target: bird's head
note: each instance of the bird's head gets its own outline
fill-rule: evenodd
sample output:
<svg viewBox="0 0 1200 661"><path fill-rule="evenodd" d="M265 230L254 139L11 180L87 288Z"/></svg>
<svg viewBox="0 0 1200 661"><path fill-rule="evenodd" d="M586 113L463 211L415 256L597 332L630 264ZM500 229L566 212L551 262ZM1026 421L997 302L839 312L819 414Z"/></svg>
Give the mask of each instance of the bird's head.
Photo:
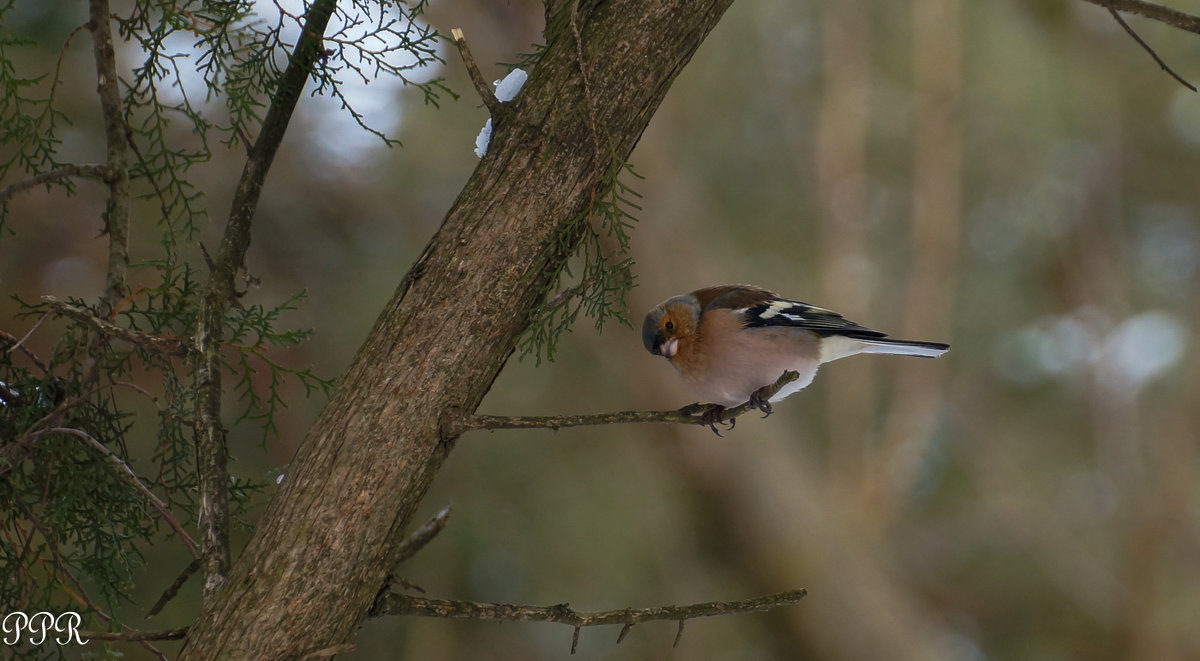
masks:
<svg viewBox="0 0 1200 661"><path fill-rule="evenodd" d="M680 341L687 342L695 333L700 310L699 305L694 296L686 295L670 299L652 309L645 317L642 328L642 337L644 346L650 353L672 359L678 353Z"/></svg>

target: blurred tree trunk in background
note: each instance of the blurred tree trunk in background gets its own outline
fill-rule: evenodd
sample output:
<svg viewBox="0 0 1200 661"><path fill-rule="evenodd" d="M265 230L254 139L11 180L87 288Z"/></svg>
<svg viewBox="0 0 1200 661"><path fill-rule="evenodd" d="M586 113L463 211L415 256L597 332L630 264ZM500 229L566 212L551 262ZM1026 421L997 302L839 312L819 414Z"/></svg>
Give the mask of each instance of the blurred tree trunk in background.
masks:
<svg viewBox="0 0 1200 661"><path fill-rule="evenodd" d="M822 461L820 450L795 437L803 434L777 422L759 436L787 438L788 454L737 449L715 454L682 444L663 455L671 470L687 476L694 494L693 516L704 519L699 528L737 532L712 551L712 562L723 564L760 590L801 577L821 607L774 613L774 658L939 660L957 658L952 633L913 588L897 552L912 531L893 526L911 498L911 482L932 439L945 363L846 361L820 373L825 398ZM818 4L819 95L815 125L789 132L790 155L803 173L809 162L817 179L813 239L819 242L818 292L812 302L835 306L850 319L873 319L899 337L950 337L961 227L961 29L958 0L915 0L894 14L910 16L912 76L910 126L911 211L906 219L903 211L874 223L872 202L880 193L870 157L875 66L871 51L882 38L872 32L874 8L856 1ZM885 269L894 254L905 268L903 279L887 279ZM894 392L881 401L876 386L885 373ZM879 321L889 313L899 315L900 322ZM877 240L882 236L905 239L907 243ZM800 121L795 112L786 112L787 122ZM672 428L668 433L680 438L686 431ZM813 130L810 147L802 135Z"/></svg>
<svg viewBox="0 0 1200 661"><path fill-rule="evenodd" d="M914 0L911 6L913 91L913 121L912 206L908 250L908 279L904 292L895 292L903 302L899 336L950 336L954 316L963 214L962 173L962 50L961 3L956 0ZM863 495L871 522L877 530L889 525L910 497L929 447L943 398L944 364L919 369L901 364L891 398L891 404Z"/></svg>
<svg viewBox="0 0 1200 661"><path fill-rule="evenodd" d="M545 49L521 94L496 122L491 148L449 212L439 230L396 291L299 450L282 489L272 501L224 587L204 609L187 640L181 659L296 658L344 643L364 620L389 571L394 548L455 440L443 432L445 416L474 411L514 349L517 338L583 236L594 203L607 192L670 85L732 0L710 0L686 5L664 0L635 7L605 2L549 2Z"/></svg>
<svg viewBox="0 0 1200 661"><path fill-rule="evenodd" d="M821 96L816 128L815 167L820 205L819 228L821 269L820 300L835 305L849 319L870 319L872 271L877 266L868 253L869 211L867 148L870 126L872 61L870 11L860 0L821 4ZM876 395L874 383L875 362L863 361L821 375L828 380L826 421L829 440L829 463L831 479L842 480L848 487L862 479L864 446L868 442Z"/></svg>

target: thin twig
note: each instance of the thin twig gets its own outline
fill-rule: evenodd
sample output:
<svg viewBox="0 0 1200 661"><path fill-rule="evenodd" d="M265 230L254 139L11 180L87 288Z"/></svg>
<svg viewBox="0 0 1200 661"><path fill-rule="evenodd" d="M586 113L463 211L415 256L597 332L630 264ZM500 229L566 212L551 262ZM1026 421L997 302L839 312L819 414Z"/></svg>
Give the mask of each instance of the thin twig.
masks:
<svg viewBox="0 0 1200 661"><path fill-rule="evenodd" d="M21 345L25 338L18 338L10 333L0 329L0 345L6 344L11 347L18 348L40 369L45 373L49 367L27 348Z"/></svg>
<svg viewBox="0 0 1200 661"><path fill-rule="evenodd" d="M493 124L498 124L503 112L503 108L501 103L482 75L475 61L465 40L463 31L457 27L451 30L452 38L459 51L473 85L493 119Z"/></svg>
<svg viewBox="0 0 1200 661"><path fill-rule="evenodd" d="M10 353L22 346L36 331L46 320L49 316L49 313L44 313L25 335L11 345L6 351Z"/></svg>
<svg viewBox="0 0 1200 661"><path fill-rule="evenodd" d="M167 588L156 602L146 614L146 618L148 619L156 615L177 595L179 591L186 582L195 572L199 570L200 562L198 558L193 558L193 560L188 564L177 578Z"/></svg>
<svg viewBox="0 0 1200 661"><path fill-rule="evenodd" d="M621 639L633 625L641 622L661 620L676 620L681 624L674 643L678 644L684 621L695 618L757 612L798 604L806 595L808 591L801 589L744 600L729 602L716 601L679 606L672 605L638 609L634 608L593 612L576 611L567 604L548 606L530 606L494 603L431 599L403 594L390 594L385 597L379 614L396 615L414 615L444 618L507 621L540 621L565 624L574 627L572 648L577 642L578 630L582 627L623 624Z"/></svg>
<svg viewBox="0 0 1200 661"><path fill-rule="evenodd" d="M693 404L675 410L663 411L626 411L592 414L553 416L518 416L468 415L450 424L451 434L456 436L467 431L483 429L522 429L545 428L556 430L560 428L613 424L642 423L712 424L731 421L752 410L760 410L757 405L747 402L738 406L722 410L712 421L703 415L711 409L711 405ZM800 376L795 372L787 371L763 393L763 399L767 400L786 385L796 380Z"/></svg>
<svg viewBox="0 0 1200 661"><path fill-rule="evenodd" d="M227 450L221 412L223 358L220 352L227 312L236 292L236 275L243 267L251 236L251 227L264 183L307 81L317 65L321 50L321 38L336 7L336 0L317 0L308 7L303 28L272 98L257 139L251 149L232 199L231 209L217 254L213 260L196 329L197 370L196 421L197 470L200 484L200 512L204 530L202 571L204 575L203 597L206 602L224 585L230 564Z"/></svg>
<svg viewBox="0 0 1200 661"><path fill-rule="evenodd" d="M555 309L566 301L575 296L584 288L581 284L568 287L558 292L544 303L540 308L542 314ZM592 208L590 204L588 209Z"/></svg>
<svg viewBox="0 0 1200 661"><path fill-rule="evenodd" d="M399 565L410 559L443 530L447 524L451 511L451 506L447 505L422 525L400 544L396 552L396 559L393 565Z"/></svg>
<svg viewBox="0 0 1200 661"><path fill-rule="evenodd" d="M19 338L5 331L0 330L0 340L8 344L7 352L10 353L18 348L24 354L44 373L48 372L48 365L30 350L24 346L24 342L31 336L44 321L47 315L43 315L27 333L23 337Z"/></svg>
<svg viewBox="0 0 1200 661"><path fill-rule="evenodd" d="M168 640L177 640L185 638L190 627L181 627L173 629L150 631L128 630L124 632L101 632L84 630L76 631L82 639L96 640L134 642Z"/></svg>
<svg viewBox="0 0 1200 661"><path fill-rule="evenodd" d="M88 311L51 296L43 296L42 300L49 305L54 313L82 323L103 334L113 338L122 340L154 352L173 356L186 357L191 353L192 349L184 340L173 337L149 334L121 327L94 315Z"/></svg>
<svg viewBox="0 0 1200 661"><path fill-rule="evenodd" d="M393 554L394 560L390 563L392 568L378 591L370 612L375 615L382 606L384 597L389 594L394 584L399 583L404 589L413 589L423 593L423 589L407 581L398 575L400 565L410 559L443 530L447 524L451 510L451 506L447 505L422 525L407 538L399 544Z"/></svg>
<svg viewBox="0 0 1200 661"><path fill-rule="evenodd" d="M1141 0L1084 0L1084 1L1107 8L1135 14L1170 25L1176 28L1195 33L1200 35L1200 16L1183 13L1167 7Z"/></svg>
<svg viewBox="0 0 1200 661"><path fill-rule="evenodd" d="M88 433L78 429L61 427L52 427L36 433L35 438L47 434L61 434L73 436L84 440L109 459L126 474L130 481L146 498L181 539L193 559L199 557L197 545L184 530L165 503L144 485L127 463Z"/></svg>
<svg viewBox="0 0 1200 661"><path fill-rule="evenodd" d="M80 164L78 165L66 165L16 182L0 189L0 204L4 204L18 193L42 184L49 184L75 178L95 179L104 182L109 182L114 178L112 170L107 165L97 164Z"/></svg>
<svg viewBox="0 0 1200 661"><path fill-rule="evenodd" d="M1168 66L1146 42L1125 22L1116 9L1109 6L1108 11L1118 23L1155 61L1166 72L1184 86L1194 92L1196 92L1197 88L1184 79Z"/></svg>

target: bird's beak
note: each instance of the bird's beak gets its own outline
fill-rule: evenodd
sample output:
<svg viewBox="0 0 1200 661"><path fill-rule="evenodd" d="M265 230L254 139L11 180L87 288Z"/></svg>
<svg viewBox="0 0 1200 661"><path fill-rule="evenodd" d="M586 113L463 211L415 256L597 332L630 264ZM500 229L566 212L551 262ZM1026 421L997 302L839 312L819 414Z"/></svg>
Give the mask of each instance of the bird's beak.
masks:
<svg viewBox="0 0 1200 661"><path fill-rule="evenodd" d="M678 338L666 339L660 324L665 313L661 307L650 311L644 320L642 328L642 338L644 346L651 354L663 356L669 360L675 355L678 349Z"/></svg>
<svg viewBox="0 0 1200 661"><path fill-rule="evenodd" d="M673 338L655 347L659 350L656 353L663 356L669 360L673 358L677 351L679 342L678 338Z"/></svg>

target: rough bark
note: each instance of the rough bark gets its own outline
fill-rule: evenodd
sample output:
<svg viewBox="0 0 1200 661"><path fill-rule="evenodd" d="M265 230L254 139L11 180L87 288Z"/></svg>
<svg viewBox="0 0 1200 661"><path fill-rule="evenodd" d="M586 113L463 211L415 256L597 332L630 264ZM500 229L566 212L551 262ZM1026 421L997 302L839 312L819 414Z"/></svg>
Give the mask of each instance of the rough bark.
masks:
<svg viewBox="0 0 1200 661"><path fill-rule="evenodd" d="M346 642L366 616L386 575L396 544L455 440L442 424L450 413L473 412L510 355L529 315L580 240L579 223L615 161L628 157L672 81L733 0L614 2L553 2L548 13L545 55L496 127L490 149L448 213L442 225L388 303L293 460L284 485L268 507L250 543L232 567L227 583L206 605L186 641L181 659L258 659L299 657ZM587 66L587 85L582 82L577 43Z"/></svg>

